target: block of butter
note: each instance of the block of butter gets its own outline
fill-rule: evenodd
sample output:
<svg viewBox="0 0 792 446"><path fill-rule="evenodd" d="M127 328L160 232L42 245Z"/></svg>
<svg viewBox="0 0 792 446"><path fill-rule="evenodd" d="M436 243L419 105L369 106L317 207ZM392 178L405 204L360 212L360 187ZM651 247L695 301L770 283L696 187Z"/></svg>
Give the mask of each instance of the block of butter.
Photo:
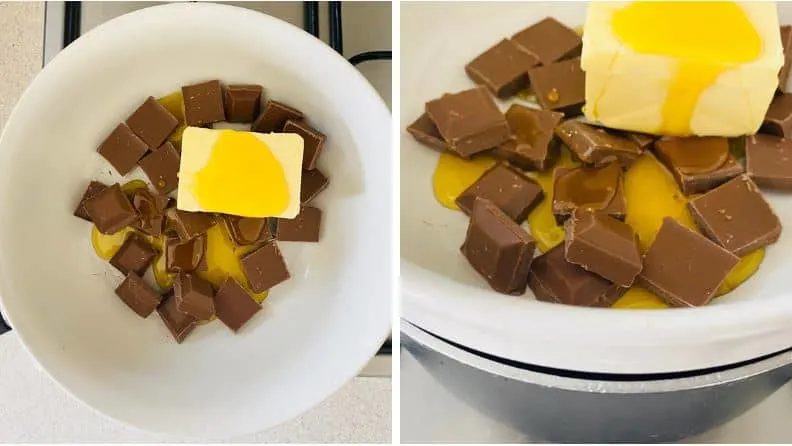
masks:
<svg viewBox="0 0 792 446"><path fill-rule="evenodd" d="M265 134L224 129L220 130L192 127L187 127L183 133L177 199L177 208L186 211L214 212L247 217L268 217L293 218L299 213L303 150L304 144L302 137L296 134L276 133Z"/></svg>
<svg viewBox="0 0 792 446"><path fill-rule="evenodd" d="M587 118L613 128L665 135L708 135L731 136L754 133L758 130L778 84L778 73L784 61L780 37L776 5L771 2L648 2L590 2L584 28L581 66L586 76L584 112Z"/></svg>

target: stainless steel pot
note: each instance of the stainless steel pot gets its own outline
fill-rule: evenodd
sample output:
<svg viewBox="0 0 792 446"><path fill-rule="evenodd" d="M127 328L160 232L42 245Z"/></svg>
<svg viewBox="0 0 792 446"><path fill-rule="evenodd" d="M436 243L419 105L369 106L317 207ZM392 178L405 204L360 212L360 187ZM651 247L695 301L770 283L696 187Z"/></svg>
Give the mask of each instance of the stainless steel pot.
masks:
<svg viewBox="0 0 792 446"><path fill-rule="evenodd" d="M557 443L663 442L676 441L705 432L730 421L762 401L792 378L792 350L787 350L749 362L709 371L652 376L591 375L565 371L552 371L529 365L509 364L452 344L401 320L401 345L410 353L449 391L484 414L534 438Z"/></svg>

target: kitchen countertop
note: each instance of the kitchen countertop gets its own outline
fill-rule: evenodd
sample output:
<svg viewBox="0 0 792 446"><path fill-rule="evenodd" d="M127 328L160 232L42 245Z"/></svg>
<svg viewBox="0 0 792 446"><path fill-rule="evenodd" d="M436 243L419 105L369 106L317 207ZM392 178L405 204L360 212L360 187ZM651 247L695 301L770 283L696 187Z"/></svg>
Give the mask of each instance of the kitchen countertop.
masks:
<svg viewBox="0 0 792 446"><path fill-rule="evenodd" d="M68 442L72 443L93 442L179 442L184 440L140 431L106 418L69 396L38 367L26 352L13 332L0 336L0 443L39 442ZM357 377L317 407L296 419L261 433L228 441L252 443L268 442L329 443L382 443L391 441L391 378ZM26 87L41 67L44 15L44 3L24 3L0 3L0 125L2 129L13 107Z"/></svg>

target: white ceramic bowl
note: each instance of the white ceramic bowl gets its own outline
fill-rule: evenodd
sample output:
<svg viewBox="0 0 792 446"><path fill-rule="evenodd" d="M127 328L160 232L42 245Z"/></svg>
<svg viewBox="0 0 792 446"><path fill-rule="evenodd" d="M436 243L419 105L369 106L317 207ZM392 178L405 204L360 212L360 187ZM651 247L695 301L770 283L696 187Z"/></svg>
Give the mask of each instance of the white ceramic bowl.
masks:
<svg viewBox="0 0 792 446"><path fill-rule="evenodd" d="M792 346L792 289L789 285L792 274L792 195L767 194L786 228L778 243L768 248L765 261L755 276L732 293L703 308L689 309L623 311L572 307L535 301L529 290L523 297L507 296L493 292L471 268L459 252L468 220L463 214L443 208L433 199L431 178L438 154L414 141L408 133L401 132L401 273L404 317L425 330L468 347L513 360L571 370L618 373L647 373L689 370L727 364L757 357ZM421 114L425 102L446 93L473 87L462 67L492 44L549 15L573 26L582 25L585 15L585 3L550 2L512 3L403 4L401 11L401 129ZM780 22L792 24L792 5L779 4Z"/></svg>
<svg viewBox="0 0 792 446"><path fill-rule="evenodd" d="M143 9L103 24L66 48L36 77L14 110L0 142L0 291L3 313L38 363L70 393L102 413L147 430L204 439L228 437L254 432L290 419L325 399L363 368L390 332L390 120L388 109L368 82L347 62L319 40L280 20L249 10L213 4L184 3ZM282 243L293 279L273 289L262 310L237 336L218 322L199 328L179 346L155 314L144 321L124 306L112 291L122 277L92 253L89 224L71 215L89 179L108 179L109 164L95 152L98 144L149 95L158 96L177 90L181 85L213 78L264 85L266 96L284 100L305 112L313 124L329 136L319 164L331 179L331 186L317 200L324 213L322 242L316 245Z"/></svg>

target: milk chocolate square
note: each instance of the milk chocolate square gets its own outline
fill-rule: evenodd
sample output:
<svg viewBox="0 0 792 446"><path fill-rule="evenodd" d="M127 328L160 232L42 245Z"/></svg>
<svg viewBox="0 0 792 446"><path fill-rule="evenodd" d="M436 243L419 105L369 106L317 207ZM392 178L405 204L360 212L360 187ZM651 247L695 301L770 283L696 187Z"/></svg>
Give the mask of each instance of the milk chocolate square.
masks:
<svg viewBox="0 0 792 446"><path fill-rule="evenodd" d="M85 208L85 203L90 199L100 192L106 189L108 186L98 181L91 181L79 202L75 210L73 215L87 221L92 221Z"/></svg>
<svg viewBox="0 0 792 446"><path fill-rule="evenodd" d="M277 223L276 239L280 241L315 242L319 242L322 216L321 210L317 208L309 206L301 206L300 212L294 219L286 219L278 218Z"/></svg>
<svg viewBox="0 0 792 446"><path fill-rule="evenodd" d="M577 121L568 120L555 127L555 133L580 161L584 163L599 166L618 161L623 168L627 169L642 155L643 151L639 145L631 139L609 132L605 129L593 126Z"/></svg>
<svg viewBox="0 0 792 446"><path fill-rule="evenodd" d="M639 283L671 306L699 306L708 304L731 270L739 261L738 257L714 243L702 235L680 224L671 218L666 216L654 241L643 258L643 269L639 276Z"/></svg>
<svg viewBox="0 0 792 446"><path fill-rule="evenodd" d="M236 244L242 246L260 243L274 238L270 229L270 219L266 218L252 218L229 215L224 215L223 218L230 236Z"/></svg>
<svg viewBox="0 0 792 446"><path fill-rule="evenodd" d="M102 144L98 147L98 153L102 156L117 170L120 175L125 175L133 169L138 161L148 150L148 145L132 131L126 123L120 123L113 131Z"/></svg>
<svg viewBox="0 0 792 446"><path fill-rule="evenodd" d="M580 57L533 68L529 72L531 86L541 107L545 109L561 112L568 118L579 115L585 100L585 75L580 66Z"/></svg>
<svg viewBox="0 0 792 446"><path fill-rule="evenodd" d="M304 141L303 164L303 170L311 170L315 168L320 154L324 146L326 138L324 134L309 126L303 121L294 121L290 120L283 126L283 133L295 133L301 136Z"/></svg>
<svg viewBox="0 0 792 446"><path fill-rule="evenodd" d="M270 100L266 105L261 113L252 125L252 131L262 133L281 132L287 122L291 120L298 121L304 119L304 114L300 111L281 102Z"/></svg>
<svg viewBox="0 0 792 446"><path fill-rule="evenodd" d="M122 245L116 253L110 260L110 264L125 275L133 272L139 276L143 276L146 270L151 264L159 253L158 250L136 233L132 233L127 237Z"/></svg>
<svg viewBox="0 0 792 446"><path fill-rule="evenodd" d="M486 279L490 286L496 291L507 294L523 294L526 286L527 272L530 267L535 249L535 242L531 236L493 203L485 199L475 198L468 230L461 251L473 268Z"/></svg>
<svg viewBox="0 0 792 446"><path fill-rule="evenodd" d="M566 221L576 209L601 211L612 217L623 221L626 216L626 204L624 195L623 176L618 163L613 163L601 167L592 167L584 166L573 169L563 168L557 168L554 172L554 190L552 207L556 220L559 225Z"/></svg>
<svg viewBox="0 0 792 446"><path fill-rule="evenodd" d="M510 138L493 151L493 155L497 158L505 160L522 169L546 170L555 162L559 153L560 141L555 135L553 130L562 120L563 114L551 111L528 108L518 104L512 104L505 115L510 131Z"/></svg>
<svg viewBox="0 0 792 446"><path fill-rule="evenodd" d="M138 219L138 215L129 200L126 194L121 190L120 185L117 183L98 192L84 203L85 211L89 218L101 233L106 234L113 234L131 224Z"/></svg>
<svg viewBox="0 0 792 446"><path fill-rule="evenodd" d="M473 184L459 195L455 201L461 210L471 216L476 198L483 198L490 201L518 224L523 222L531 211L540 203L544 195L541 187L537 182L502 164L497 164L487 171Z"/></svg>
<svg viewBox="0 0 792 446"><path fill-rule="evenodd" d="M571 57L579 56L582 48L582 38L572 29L567 27L553 18L549 17L534 24L512 36L512 41L525 51L535 56L541 64L546 65Z"/></svg>
<svg viewBox="0 0 792 446"><path fill-rule="evenodd" d="M476 83L485 86L496 96L505 99L528 87L529 81L527 74L529 69L539 64L539 60L536 56L522 50L514 43L508 39L504 39L481 54L464 67L468 77Z"/></svg>
<svg viewBox="0 0 792 446"><path fill-rule="evenodd" d="M485 87L478 87L453 94L447 94L426 104L426 113L435 124L439 132L448 144L450 150L463 157L469 157L475 154L495 147L506 141L509 136L509 129L507 121L495 103L493 98Z"/></svg>
<svg viewBox="0 0 792 446"><path fill-rule="evenodd" d="M792 191L792 140L764 134L747 136L745 149L746 173L758 186L764 189L787 191Z"/></svg>
<svg viewBox="0 0 792 446"><path fill-rule="evenodd" d="M167 196L159 194L153 194L147 189L136 189L129 194L130 200L138 215L138 220L132 223L133 227L147 234L157 237L162 234L165 218L164 214L170 200Z"/></svg>
<svg viewBox="0 0 792 446"><path fill-rule="evenodd" d="M165 244L166 271L172 273L185 273L199 270L202 265L205 265L205 257L207 241L206 234L201 234L190 239L183 241L176 237L166 237Z"/></svg>
<svg viewBox="0 0 792 446"><path fill-rule="evenodd" d="M200 212L190 212L178 210L174 208L166 209L166 224L175 231L181 240L187 240L204 233L210 228L216 224L217 222L212 214Z"/></svg>
<svg viewBox="0 0 792 446"><path fill-rule="evenodd" d="M432 120L425 112L418 119L408 126L406 130L419 142L430 148L443 152L448 150L448 144L440 134L436 126Z"/></svg>
<svg viewBox="0 0 792 446"><path fill-rule="evenodd" d="M780 27L781 40L784 54L784 63L779 73L779 90L783 93L790 93L787 89L787 84L792 63L792 26L788 25L785 25Z"/></svg>
<svg viewBox="0 0 792 446"><path fill-rule="evenodd" d="M176 301L172 291L163 296L162 304L158 306L157 311L166 326L178 343L183 342L186 337L192 332L197 325L197 319L190 315L181 311L177 308Z"/></svg>
<svg viewBox="0 0 792 446"><path fill-rule="evenodd" d="M131 309L141 317L146 318L155 310L160 303L161 297L159 293L139 276L133 272L129 272L127 276L115 290L116 295Z"/></svg>
<svg viewBox="0 0 792 446"><path fill-rule="evenodd" d="M256 250L242 257L241 262L244 271L250 285L251 290L255 293L260 293L268 290L274 286L283 282L290 278L290 274L287 268L286 264L275 240L270 240Z"/></svg>
<svg viewBox="0 0 792 446"><path fill-rule="evenodd" d="M716 188L709 192L691 200L688 205L692 215L701 229L709 238L737 256L742 256L777 241L781 232L781 222L767 201L762 195L758 187L748 176L743 174Z"/></svg>
<svg viewBox="0 0 792 446"><path fill-rule="evenodd" d="M666 137L655 142L655 150L657 157L671 172L680 188L685 195L691 195L705 192L735 177L743 172L743 168L729 151L729 139L722 137L690 137L678 138Z"/></svg>
<svg viewBox="0 0 792 446"><path fill-rule="evenodd" d="M153 150L162 145L179 125L178 119L175 117L153 97L149 97L127 120L126 122L130 129L147 144L149 149Z"/></svg>
<svg viewBox="0 0 792 446"><path fill-rule="evenodd" d="M219 80L213 80L202 83L185 86L182 87L185 113L185 121L188 126L204 126L208 124L225 120L225 112L221 85Z"/></svg>
<svg viewBox="0 0 792 446"><path fill-rule="evenodd" d="M763 122L759 132L771 134L787 138L792 138L792 94L785 93L774 97L767 111Z"/></svg>
<svg viewBox="0 0 792 446"><path fill-rule="evenodd" d="M225 90L225 102L226 120L230 122L253 122L259 113L262 91L262 87L258 85L228 85Z"/></svg>
<svg viewBox="0 0 792 446"><path fill-rule="evenodd" d="M178 174L180 167L180 154L170 142L166 142L139 161L140 166L159 193L163 194L167 194L174 190L178 187Z"/></svg>
<svg viewBox="0 0 792 446"><path fill-rule="evenodd" d="M329 185L329 179L318 169L312 169L314 170L303 171L302 173L300 197L301 203L304 205L310 202Z"/></svg>
<svg viewBox="0 0 792 446"><path fill-rule="evenodd" d="M174 297L176 302L176 306L178 310L191 316L198 320L209 320L215 312L214 301L214 289L210 283L194 274L186 273L181 273L176 276L173 285Z"/></svg>
<svg viewBox="0 0 792 446"><path fill-rule="evenodd" d="M256 314L262 308L234 278L228 277L218 290L215 296L215 309L218 319L235 333Z"/></svg>

